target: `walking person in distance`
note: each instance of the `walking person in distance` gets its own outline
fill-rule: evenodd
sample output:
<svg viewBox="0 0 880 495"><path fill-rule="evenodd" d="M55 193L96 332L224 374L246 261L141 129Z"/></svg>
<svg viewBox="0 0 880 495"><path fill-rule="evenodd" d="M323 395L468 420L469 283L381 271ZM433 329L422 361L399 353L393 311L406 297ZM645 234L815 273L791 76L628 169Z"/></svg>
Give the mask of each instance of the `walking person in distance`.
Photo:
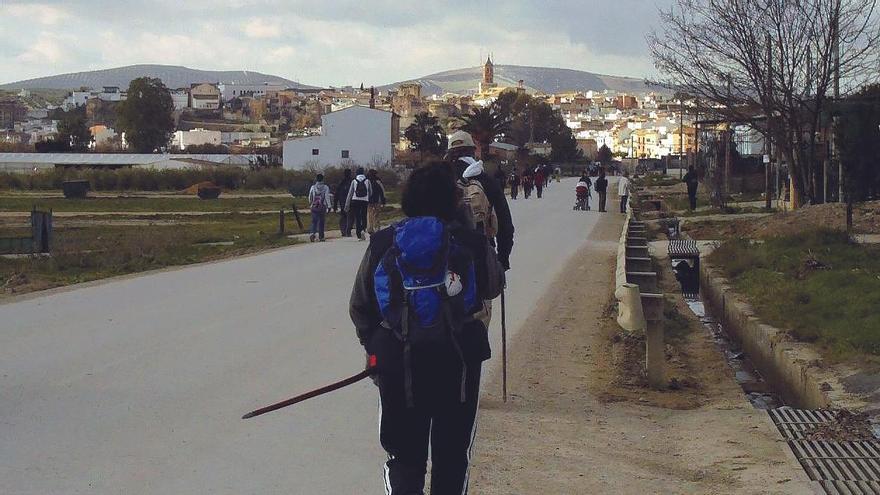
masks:
<svg viewBox="0 0 880 495"><path fill-rule="evenodd" d="M308 195L308 199L310 206L311 217L310 242L315 242L316 239L322 242L325 240L325 224L326 216L330 203L330 188L324 184L324 178L323 174L317 174L315 183L311 187Z"/></svg>
<svg viewBox="0 0 880 495"><path fill-rule="evenodd" d="M597 192L599 204L599 212L606 212L606 194L608 183L605 173L604 168L600 168L598 177L594 183L594 188Z"/></svg>
<svg viewBox="0 0 880 495"><path fill-rule="evenodd" d="M353 223L350 218L350 214L346 209L346 203L352 181L352 170L345 168L343 177L336 187L333 199L333 211L339 211L339 224L340 232L342 237L350 237Z"/></svg>
<svg viewBox="0 0 880 495"><path fill-rule="evenodd" d="M357 236L359 240L365 240L364 230L366 230L367 218L367 210L372 191L370 182L364 174L364 169L361 167L357 169L357 174L352 182L346 197L345 209L348 213L348 220L349 224L354 223Z"/></svg>
<svg viewBox="0 0 880 495"><path fill-rule="evenodd" d="M371 169L368 173L368 178L370 182L371 191L368 208L367 228L367 232L371 235L381 229L379 217L381 209L386 203L385 189L377 170Z"/></svg>

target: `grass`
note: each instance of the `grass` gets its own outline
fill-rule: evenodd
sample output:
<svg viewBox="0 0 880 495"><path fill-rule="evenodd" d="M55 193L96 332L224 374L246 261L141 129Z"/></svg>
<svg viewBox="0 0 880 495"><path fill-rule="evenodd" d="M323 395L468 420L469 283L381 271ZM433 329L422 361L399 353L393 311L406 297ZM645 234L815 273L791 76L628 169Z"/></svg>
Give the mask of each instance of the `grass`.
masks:
<svg viewBox="0 0 880 495"><path fill-rule="evenodd" d="M168 197L134 196L102 197L90 197L83 199L67 199L62 197L40 196L0 195L0 212L29 212L35 206L39 209L51 209L56 212L225 212L260 211L277 211L284 208L289 210L295 202L298 208L307 208L307 199L303 197L223 197L213 200L201 200L194 196ZM396 202L400 195L394 191L387 194L388 202Z"/></svg>
<svg viewBox="0 0 880 495"><path fill-rule="evenodd" d="M669 186L681 183L682 180L674 177L652 173L641 176L633 181L635 184L642 187L652 187Z"/></svg>
<svg viewBox="0 0 880 495"><path fill-rule="evenodd" d="M738 292L745 295L763 321L788 330L798 340L817 343L831 359L846 359L861 354L880 355L880 247L851 244L844 233L828 230L816 230L792 236L769 239L759 244L741 239L728 240L708 258L711 263L720 267Z"/></svg>
<svg viewBox="0 0 880 495"><path fill-rule="evenodd" d="M307 232L310 226L308 215L301 215L304 229L299 229L292 215L286 216L286 234L278 234L278 214L245 214L231 213L206 215L191 223L171 225L110 225L98 224L81 227L69 227L55 228L52 255L48 257L0 258L0 296L33 291L172 266L176 266L227 258L295 244L287 235ZM383 225L399 217L399 210L388 207L382 213ZM338 225L338 215L331 213L327 219L327 230L332 232ZM204 244L231 241L233 245L208 245ZM5 231L24 233L26 229L10 228Z"/></svg>
<svg viewBox="0 0 880 495"><path fill-rule="evenodd" d="M730 206L720 207L722 208L714 207L703 210L686 210L678 215L684 217L694 217L714 215L729 215L744 214L767 213L774 213L776 209L768 209L761 207L754 207L750 206L746 207Z"/></svg>
<svg viewBox="0 0 880 495"><path fill-rule="evenodd" d="M0 211L15 212L28 212L35 206L39 209L51 209L55 212L181 212L195 211L203 212L252 211L276 211L282 208L290 209L295 200L299 209L307 206L305 198L281 197L251 197L219 198L215 200L201 200L194 196L177 198L140 196L124 197L91 197L83 199L66 199L62 197L38 197L0 196Z"/></svg>

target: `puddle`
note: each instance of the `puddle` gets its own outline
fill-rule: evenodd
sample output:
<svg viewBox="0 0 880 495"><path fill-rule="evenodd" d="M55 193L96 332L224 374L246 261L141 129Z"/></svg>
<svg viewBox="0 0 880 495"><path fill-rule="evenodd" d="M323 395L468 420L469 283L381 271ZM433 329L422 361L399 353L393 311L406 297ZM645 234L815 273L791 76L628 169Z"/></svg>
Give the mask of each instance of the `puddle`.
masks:
<svg viewBox="0 0 880 495"><path fill-rule="evenodd" d="M692 312L697 316L724 356L727 363L733 369L735 378L753 407L764 410L780 407L786 405L772 387L761 375L737 343L726 334L719 321L708 311L699 294L699 277L697 265L693 260L673 259L672 264L674 273L681 285L685 301Z"/></svg>

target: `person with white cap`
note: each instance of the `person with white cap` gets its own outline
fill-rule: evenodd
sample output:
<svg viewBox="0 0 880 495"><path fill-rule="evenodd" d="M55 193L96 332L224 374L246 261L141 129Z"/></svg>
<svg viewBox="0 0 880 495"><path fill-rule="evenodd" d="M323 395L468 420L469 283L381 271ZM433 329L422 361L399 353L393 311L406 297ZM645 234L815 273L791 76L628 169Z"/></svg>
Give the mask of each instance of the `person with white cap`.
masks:
<svg viewBox="0 0 880 495"><path fill-rule="evenodd" d="M510 268L510 256L513 246L514 229L508 204L500 184L484 171L482 161L478 161L474 157L476 146L471 135L465 131L459 130L448 136L448 149L446 155L446 159L452 166L456 176L462 179L472 179L478 181L498 222L494 229L484 230L497 250L499 260L506 270Z"/></svg>

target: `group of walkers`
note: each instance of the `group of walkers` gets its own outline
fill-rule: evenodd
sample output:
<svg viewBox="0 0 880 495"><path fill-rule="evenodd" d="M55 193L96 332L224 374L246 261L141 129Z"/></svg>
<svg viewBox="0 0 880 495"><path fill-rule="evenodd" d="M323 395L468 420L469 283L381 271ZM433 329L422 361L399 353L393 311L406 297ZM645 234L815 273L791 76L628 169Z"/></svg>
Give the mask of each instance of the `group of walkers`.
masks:
<svg viewBox="0 0 880 495"><path fill-rule="evenodd" d="M511 173L509 177L505 177L503 171L495 176L499 178L503 190L506 185L510 185L510 191L511 199L515 200L517 199L521 188L525 199L529 199L535 190L538 199L542 198L544 189L550 185L551 179L555 179L559 183L561 171L557 168L553 169L548 165L539 165L533 169L528 167L519 173L515 170Z"/></svg>
<svg viewBox="0 0 880 495"><path fill-rule="evenodd" d="M493 299L501 294L513 244L513 225L503 189L473 156L476 148L470 135L460 130L449 137L446 161L431 163L412 172L403 189L401 203L406 219L373 234L358 271L350 299L350 314L360 340L375 371L373 377L380 394L380 442L389 457L384 466L385 492L390 495L424 494L428 452L431 456L431 493L435 495L467 494L469 464L475 433L482 362L491 356L488 334Z"/></svg>
<svg viewBox="0 0 880 495"><path fill-rule="evenodd" d="M575 210L590 211L591 186L596 191L598 198L598 212L606 212L606 205L608 181L606 177L604 169L600 167L597 178L593 181L588 171L584 171L578 181L575 188L576 197ZM625 171L618 181L618 194L620 198L620 213L626 213L626 208L631 188L631 184L628 173Z"/></svg>
<svg viewBox="0 0 880 495"><path fill-rule="evenodd" d="M345 169L343 177L335 189L335 193L331 193L329 187L324 182L324 174L317 174L315 183L310 189L308 197L312 219L310 233L310 242L325 241L325 224L328 211L339 212L339 227L342 237L351 237L353 228L359 240L365 240L365 232L372 235L381 228L379 214L382 207L386 205L385 189L377 170L372 169L367 173L361 166L353 178L351 169Z"/></svg>

